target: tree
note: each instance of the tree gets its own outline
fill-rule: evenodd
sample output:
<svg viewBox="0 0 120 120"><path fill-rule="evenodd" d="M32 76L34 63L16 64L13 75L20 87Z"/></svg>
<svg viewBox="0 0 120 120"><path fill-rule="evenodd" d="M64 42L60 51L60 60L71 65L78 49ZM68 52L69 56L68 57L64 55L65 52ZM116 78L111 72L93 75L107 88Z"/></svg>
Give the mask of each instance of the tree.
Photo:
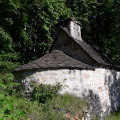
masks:
<svg viewBox="0 0 120 120"><path fill-rule="evenodd" d="M0 27L0 74L2 74L12 70L12 69L16 67L17 63L16 65L15 62L17 58L17 56L14 51L12 47L12 40L11 36L7 33L6 34L5 30Z"/></svg>
<svg viewBox="0 0 120 120"><path fill-rule="evenodd" d="M1 3L1 7L0 12L3 16L1 16L0 21L0 25L7 31L8 31L11 36L13 40L14 48L15 51L20 54L20 59L21 63L26 63L31 60L35 59L43 55L44 55L50 44L54 35L54 26L57 22L57 19L61 18L61 20L66 18L70 16L70 9L67 8L65 4L65 0L26 0L28 1L21 0L16 2L16 0L6 0Z"/></svg>
<svg viewBox="0 0 120 120"><path fill-rule="evenodd" d="M87 41L91 41L99 46L106 54L117 63L120 64L120 39L119 41L120 35L120 23L119 25L120 17L120 1L118 0L103 0L105 1L97 0L91 0L93 1L87 0L67 0L66 3L73 13L75 18L81 22L82 26L82 30L83 38L89 40Z"/></svg>

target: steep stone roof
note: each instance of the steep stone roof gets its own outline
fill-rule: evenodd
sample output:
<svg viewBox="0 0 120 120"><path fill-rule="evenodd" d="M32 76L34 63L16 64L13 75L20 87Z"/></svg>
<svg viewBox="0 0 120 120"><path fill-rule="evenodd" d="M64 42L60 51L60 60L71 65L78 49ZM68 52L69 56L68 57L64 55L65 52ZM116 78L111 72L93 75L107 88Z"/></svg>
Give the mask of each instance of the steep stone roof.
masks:
<svg viewBox="0 0 120 120"><path fill-rule="evenodd" d="M81 61L77 60L74 58L69 56L68 54L61 51L57 50L52 51L52 49L57 39L57 37L62 30L68 37L69 37L79 45L88 56L92 59L97 63L98 63L99 67L107 67L115 69L120 71L120 67L118 66L107 57L107 55L103 54L98 48L97 46L92 46L94 45L90 44L86 41L81 39L79 40L73 37L72 36L70 33L70 21L74 21L75 24L80 25L80 23L71 18L69 18L57 24L56 27L59 27L56 35L49 50L49 53L40 58L29 63L21 66L12 71L14 72L26 70L37 69L41 69L41 68L45 69L56 68L61 68L82 69L90 69L94 70L94 67L91 66ZM62 26L60 27L58 26Z"/></svg>
<svg viewBox="0 0 120 120"><path fill-rule="evenodd" d="M13 72L27 70L35 69L44 68L67 68L76 69L74 68L79 69L90 69L94 70L94 68L88 65L73 58L69 56L63 52L58 50L55 50L51 52L38 59L31 62L27 64L23 65L18 68L17 67L14 71L13 69Z"/></svg>
<svg viewBox="0 0 120 120"><path fill-rule="evenodd" d="M104 66L104 65L107 66L111 67L111 68L115 67L113 68L118 69L120 70L120 67L115 64L114 62L109 59L107 55L103 54L97 46L95 46L97 47L93 46L87 42L83 40L84 41L81 41L72 37L70 33L66 28L60 27L59 28L59 32L58 32L59 34L60 30L64 31L67 35L77 43L88 55L90 57L94 60L100 64ZM55 38L50 48L50 52L52 49L52 48L54 45L56 39Z"/></svg>

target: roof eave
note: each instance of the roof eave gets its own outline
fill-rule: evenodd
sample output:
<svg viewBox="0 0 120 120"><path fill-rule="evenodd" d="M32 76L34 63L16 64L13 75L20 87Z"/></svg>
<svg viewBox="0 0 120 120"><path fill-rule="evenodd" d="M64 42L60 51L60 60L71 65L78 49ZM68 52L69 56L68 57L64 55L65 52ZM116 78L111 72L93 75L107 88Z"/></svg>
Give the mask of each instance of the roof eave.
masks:
<svg viewBox="0 0 120 120"><path fill-rule="evenodd" d="M95 68L93 67L89 68L85 67L87 68L74 67L43 67L39 68L35 68L27 69L13 70L12 72L13 74L18 72L29 71L34 70L32 71L36 70L40 70L47 69L47 70L52 69L68 69L72 70L73 69L86 70L95 70Z"/></svg>

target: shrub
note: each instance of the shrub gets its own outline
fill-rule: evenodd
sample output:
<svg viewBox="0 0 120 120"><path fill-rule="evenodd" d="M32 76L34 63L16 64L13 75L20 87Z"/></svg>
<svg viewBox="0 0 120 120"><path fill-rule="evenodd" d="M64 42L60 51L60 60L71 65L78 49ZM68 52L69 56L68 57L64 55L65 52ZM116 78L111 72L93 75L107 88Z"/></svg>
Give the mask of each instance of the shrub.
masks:
<svg viewBox="0 0 120 120"><path fill-rule="evenodd" d="M34 100L38 101L40 103L46 103L46 101L50 100L54 97L56 96L62 85L58 83L55 85L50 85L40 84L35 82L31 84L31 87L35 87L34 88L31 94L31 99Z"/></svg>
<svg viewBox="0 0 120 120"><path fill-rule="evenodd" d="M5 96L4 94L0 94L0 120L4 120L2 119L6 120L10 120L14 119L14 120L22 118L25 114L24 110L18 108L19 105L20 107L18 100L15 96L11 96L7 95Z"/></svg>

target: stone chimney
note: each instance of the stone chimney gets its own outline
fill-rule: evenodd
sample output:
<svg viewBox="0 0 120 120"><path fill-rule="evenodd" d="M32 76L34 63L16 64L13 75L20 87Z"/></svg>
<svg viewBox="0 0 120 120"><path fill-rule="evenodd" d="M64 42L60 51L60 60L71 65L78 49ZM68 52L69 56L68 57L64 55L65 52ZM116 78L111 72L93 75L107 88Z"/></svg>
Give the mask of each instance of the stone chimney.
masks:
<svg viewBox="0 0 120 120"><path fill-rule="evenodd" d="M80 24L77 20L76 22L73 18L69 18L57 24L56 25L57 29L59 27L63 27L68 33L69 31L69 33L72 37L81 41L82 41L81 32Z"/></svg>

